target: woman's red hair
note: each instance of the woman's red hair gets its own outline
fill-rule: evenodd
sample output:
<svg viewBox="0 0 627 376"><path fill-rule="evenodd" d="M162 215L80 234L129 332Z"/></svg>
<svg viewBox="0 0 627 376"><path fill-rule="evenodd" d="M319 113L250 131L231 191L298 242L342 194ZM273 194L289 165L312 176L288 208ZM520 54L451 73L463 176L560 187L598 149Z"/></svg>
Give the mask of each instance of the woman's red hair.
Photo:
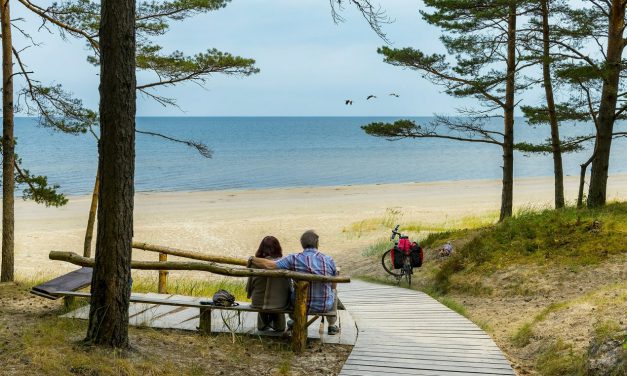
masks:
<svg viewBox="0 0 627 376"><path fill-rule="evenodd" d="M273 259L282 258L282 249L278 239L273 236L267 236L263 238L255 255L255 257L265 258L269 256Z"/></svg>

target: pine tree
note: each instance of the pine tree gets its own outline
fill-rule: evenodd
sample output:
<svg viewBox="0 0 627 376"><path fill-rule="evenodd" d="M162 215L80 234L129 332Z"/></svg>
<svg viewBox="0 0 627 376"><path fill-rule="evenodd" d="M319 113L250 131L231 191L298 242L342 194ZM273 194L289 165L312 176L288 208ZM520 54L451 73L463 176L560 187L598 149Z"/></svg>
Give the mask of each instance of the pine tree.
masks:
<svg viewBox="0 0 627 376"><path fill-rule="evenodd" d="M167 33L170 21L179 21L198 13L220 9L227 4L227 0L188 0L156 3L152 2L140 2L137 20L142 49L137 57L137 69L153 71L159 80L142 84L137 89L164 105L176 105L176 100L158 95L154 90L161 86L174 85L190 81L203 84L208 76L214 73L234 75L250 75L258 72L253 60L231 55L214 49L192 56L186 56L180 51L162 55L160 46L151 43L151 38ZM93 130L99 123L98 113L84 107L81 100L75 98L60 85L44 85L32 77L34 73L28 70L22 56L24 49L16 49L13 45L10 33L5 33L2 42L4 51L8 52L3 61L12 66L10 58L15 57L17 73L8 75L3 87L4 110L3 119L5 132L13 129L12 110L13 84L15 78L23 78L24 84L17 92L18 104L27 114L37 116L40 125L62 132L79 135ZM13 227L14 220L13 201L14 182L26 186L21 197L51 206L62 206L68 201L58 190L59 186L49 184L45 176L31 174L29 170L21 166L21 160L14 152L15 141L10 135L3 144L3 190L3 239L2 280L13 280L13 256L14 252ZM56 3L46 9L27 0L18 0L20 4L41 17L44 22L57 28L63 37L70 35L84 39L93 53L88 59L94 65L99 65L99 3L81 0L73 2ZM204 144L193 140L180 140L167 136L148 132L152 135L160 136L195 148L206 157L210 152ZM20 32L33 41L25 29L19 27ZM9 0L5 0L5 12L8 16ZM13 159L14 169L9 167ZM12 26L7 22L9 32ZM15 172L15 180L6 177L12 177Z"/></svg>
<svg viewBox="0 0 627 376"><path fill-rule="evenodd" d="M473 0L424 0L425 4L433 11L420 11L424 20L442 29L441 40L449 54L430 54L411 48L394 49L382 46L378 51L387 63L417 71L433 83L443 87L446 93L454 97L475 98L481 105L477 107L461 109L458 117L437 116L435 122L419 125L409 120L399 120L393 123L372 123L362 127L367 133L375 136L391 138L437 138L497 145L503 149L503 171L500 221L512 215L513 191L513 170L515 93L525 86L517 83L517 73L533 63L524 62L517 46L517 26L518 16L525 11L526 1L502 0L479 1ZM486 125L486 121L494 117L503 117L503 131L490 130Z"/></svg>

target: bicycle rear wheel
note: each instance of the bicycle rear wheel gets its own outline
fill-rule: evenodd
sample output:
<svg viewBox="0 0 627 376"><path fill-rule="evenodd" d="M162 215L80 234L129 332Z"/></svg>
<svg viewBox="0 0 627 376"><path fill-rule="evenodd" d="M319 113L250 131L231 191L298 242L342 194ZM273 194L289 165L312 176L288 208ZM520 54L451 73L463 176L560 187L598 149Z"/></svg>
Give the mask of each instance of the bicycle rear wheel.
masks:
<svg viewBox="0 0 627 376"><path fill-rule="evenodd" d="M408 286L409 287L411 287L412 279L412 274L413 272L411 268L407 269L409 270L405 270L405 275Z"/></svg>
<svg viewBox="0 0 627 376"><path fill-rule="evenodd" d="M384 269L387 273L396 277L401 277L402 275L402 269L394 269L394 268L391 257L391 251L393 250L387 250L382 256L381 262Z"/></svg>

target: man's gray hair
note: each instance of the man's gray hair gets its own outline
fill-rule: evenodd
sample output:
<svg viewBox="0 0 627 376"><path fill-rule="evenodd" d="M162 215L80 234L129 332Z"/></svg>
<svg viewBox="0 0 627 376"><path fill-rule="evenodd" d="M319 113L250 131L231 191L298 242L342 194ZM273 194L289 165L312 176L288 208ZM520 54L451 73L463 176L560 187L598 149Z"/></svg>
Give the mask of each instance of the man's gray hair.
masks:
<svg viewBox="0 0 627 376"><path fill-rule="evenodd" d="M318 241L319 237L314 230L308 230L301 235L300 241L303 249L310 248L318 248Z"/></svg>

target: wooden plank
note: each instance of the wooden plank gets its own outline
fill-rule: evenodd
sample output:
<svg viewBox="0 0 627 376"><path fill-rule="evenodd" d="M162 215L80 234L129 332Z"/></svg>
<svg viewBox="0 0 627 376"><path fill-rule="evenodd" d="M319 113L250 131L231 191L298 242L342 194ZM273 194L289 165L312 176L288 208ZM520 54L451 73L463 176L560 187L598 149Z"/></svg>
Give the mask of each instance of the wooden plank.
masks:
<svg viewBox="0 0 627 376"><path fill-rule="evenodd" d="M478 376L482 374L468 371L458 372L459 371L428 370L406 369L381 366L353 365L344 365L340 374L340 376L366 376L397 375L437 376ZM514 375L513 371L510 375Z"/></svg>
<svg viewBox="0 0 627 376"><path fill-rule="evenodd" d="M500 349L494 347L490 348L480 347L470 347L461 345L443 344L429 343L425 345L409 344L403 344L402 351L410 351L414 352L425 351L443 352L441 351L462 352L470 354L474 353L481 354L495 354L502 355ZM370 344L372 343L365 344L359 343L355 345L354 350L361 349L370 349L377 351L386 352L387 350L396 351L396 350L400 351L398 343L388 344L382 343Z"/></svg>
<svg viewBox="0 0 627 376"><path fill-rule="evenodd" d="M504 369L481 367L468 367L460 365L433 364L425 364L397 363L387 362L383 359L367 360L352 360L350 356L349 357L345 364L348 365L357 365L376 366L380 364L387 364L386 370L389 368L395 368L415 370L449 371L452 372L466 372L485 375L512 375L511 367L508 369Z"/></svg>
<svg viewBox="0 0 627 376"><path fill-rule="evenodd" d="M409 358L420 359L426 358L435 360L440 359L449 359L450 361L467 360L471 360L475 359L481 362L488 362L501 363L505 362L505 358L499 354L487 355L484 353L471 353L451 351L447 351L448 349L433 350L433 349L426 348L419 350L414 349L412 350L398 349L398 352L391 348L384 352L380 349L364 348L353 348L351 354L375 357Z"/></svg>
<svg viewBox="0 0 627 376"><path fill-rule="evenodd" d="M351 354L348 360L355 361L380 361L388 363L393 363L395 366L411 368L436 367L434 369L444 369L444 367L463 367L471 369L479 368L486 369L511 369L510 365L503 362L480 362L475 359L471 361L458 359L453 361L448 359L443 360L439 359L431 359L424 357L415 357L417 358L383 356L375 357L356 354Z"/></svg>

